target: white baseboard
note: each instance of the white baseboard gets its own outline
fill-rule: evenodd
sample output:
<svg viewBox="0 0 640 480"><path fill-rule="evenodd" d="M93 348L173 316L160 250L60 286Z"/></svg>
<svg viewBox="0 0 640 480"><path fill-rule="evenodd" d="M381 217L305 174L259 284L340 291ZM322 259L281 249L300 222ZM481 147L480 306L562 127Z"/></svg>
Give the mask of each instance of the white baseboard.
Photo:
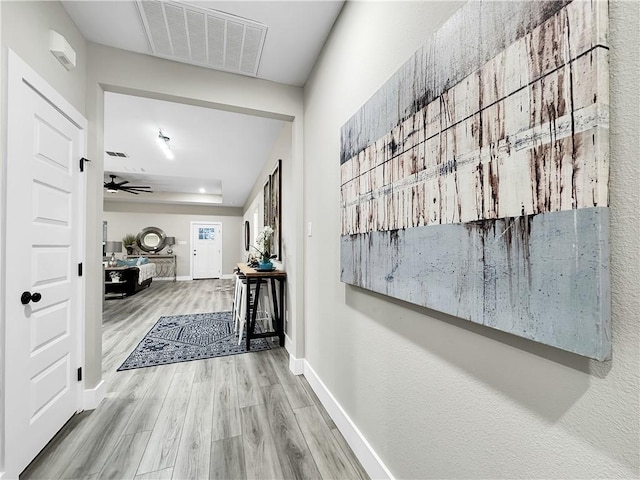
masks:
<svg viewBox="0 0 640 480"><path fill-rule="evenodd" d="M15 474L11 474L5 471L4 472L0 472L0 480L17 480L19 479L19 475L17 473Z"/></svg>
<svg viewBox="0 0 640 480"><path fill-rule="evenodd" d="M291 349L287 347L287 343L288 337L285 336L285 347L289 354L289 369L295 376L304 374L304 359L300 359L296 358L292 353L291 355ZM290 340L288 344L291 344Z"/></svg>
<svg viewBox="0 0 640 480"><path fill-rule="evenodd" d="M192 276L177 276L175 281L191 281L193 280ZM155 277L154 280L167 281L173 281L173 277ZM225 274L220 277L222 279L232 279L236 277L232 274Z"/></svg>
<svg viewBox="0 0 640 480"><path fill-rule="evenodd" d="M285 343L284 347L290 355L290 356L294 355L292 353L294 350L292 341L289 336L285 333Z"/></svg>
<svg viewBox="0 0 640 480"><path fill-rule="evenodd" d="M304 359L299 359L293 354L294 350L292 341L289 336L285 334L285 348L289 354L289 368L291 372L295 375L300 375L304 373Z"/></svg>
<svg viewBox="0 0 640 480"><path fill-rule="evenodd" d="M95 387L91 389L85 389L83 392L83 410L92 410L96 408L104 398L106 394L106 382L102 379L99 384Z"/></svg>
<svg viewBox="0 0 640 480"><path fill-rule="evenodd" d="M372 479L386 479L395 480L395 478L351 419L317 375L305 359L296 359L290 356L290 370L295 373L294 368L298 369L298 362L302 362L304 375L321 402L354 453L368 474Z"/></svg>
<svg viewBox="0 0 640 480"><path fill-rule="evenodd" d="M302 359L298 359L291 355L290 354L289 367L290 371L295 375L300 375L304 374L304 360Z"/></svg>

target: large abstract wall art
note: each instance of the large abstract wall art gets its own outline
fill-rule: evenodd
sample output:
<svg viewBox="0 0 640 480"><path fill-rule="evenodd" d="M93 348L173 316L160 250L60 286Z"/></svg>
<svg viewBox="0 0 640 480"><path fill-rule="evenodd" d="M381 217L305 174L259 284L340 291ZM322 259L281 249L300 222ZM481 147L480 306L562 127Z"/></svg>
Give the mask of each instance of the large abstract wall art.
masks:
<svg viewBox="0 0 640 480"><path fill-rule="evenodd" d="M341 281L599 360L611 357L610 320L608 170L608 6L606 1L469 1L341 128Z"/></svg>

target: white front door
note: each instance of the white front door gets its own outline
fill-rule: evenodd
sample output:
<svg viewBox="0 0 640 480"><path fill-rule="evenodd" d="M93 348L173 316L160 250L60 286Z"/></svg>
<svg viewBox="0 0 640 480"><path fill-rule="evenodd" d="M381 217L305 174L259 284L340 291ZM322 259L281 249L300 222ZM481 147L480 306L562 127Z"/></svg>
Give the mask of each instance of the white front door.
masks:
<svg viewBox="0 0 640 480"><path fill-rule="evenodd" d="M199 223L191 222L192 240L191 239L192 254L192 279L219 278L222 276L222 223Z"/></svg>
<svg viewBox="0 0 640 480"><path fill-rule="evenodd" d="M83 191L78 162L85 153L85 119L11 51L9 61L6 214L6 292L4 314L6 336L3 343L5 348L4 364L5 474L12 475L21 472L65 423L80 407L80 384L77 378L77 370L80 365L80 309L83 305L81 279L78 275L78 263L82 261Z"/></svg>

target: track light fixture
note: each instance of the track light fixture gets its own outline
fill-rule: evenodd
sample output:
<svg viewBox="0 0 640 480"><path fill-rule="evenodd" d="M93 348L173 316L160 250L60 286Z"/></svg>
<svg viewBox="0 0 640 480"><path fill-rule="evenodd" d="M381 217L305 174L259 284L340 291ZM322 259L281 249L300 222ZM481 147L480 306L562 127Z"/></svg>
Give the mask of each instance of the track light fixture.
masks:
<svg viewBox="0 0 640 480"><path fill-rule="evenodd" d="M165 155L170 160L174 159L174 156L170 148L169 142L170 138L164 134L160 128L157 140L158 144Z"/></svg>

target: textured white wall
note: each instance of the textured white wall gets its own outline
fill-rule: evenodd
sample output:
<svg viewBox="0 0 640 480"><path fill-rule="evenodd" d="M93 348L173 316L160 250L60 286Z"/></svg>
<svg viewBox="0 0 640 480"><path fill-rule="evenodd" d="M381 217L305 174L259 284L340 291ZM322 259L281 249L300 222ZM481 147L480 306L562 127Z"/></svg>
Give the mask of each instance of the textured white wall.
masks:
<svg viewBox="0 0 640 480"><path fill-rule="evenodd" d="M251 227L251 244L259 231L255 231L253 223L254 212L258 209L259 215L260 230L263 225L263 188L268 175L273 171L278 160L282 159L281 174L281 208L282 254L280 260L284 269L288 271L288 265L295 265L296 239L296 215L299 209L298 204L294 199L296 192L293 173L294 169L292 153L292 123L286 122L283 127L264 167L252 189L244 208L243 225L245 220L249 220ZM296 291L301 290L301 286L296 281L295 270L292 270L289 274L285 299L286 301L285 329L288 336L292 339L292 328L302 328L297 325L292 325L289 319L297 300ZM244 242L244 235L241 240Z"/></svg>
<svg viewBox="0 0 640 480"><path fill-rule="evenodd" d="M395 476L401 478L627 478L640 476L639 403L640 333L638 219L638 137L639 3L613 1L610 6L611 46L611 205L613 361L601 363L339 283L339 143L340 127L462 2L347 2L309 82L305 85L304 176L305 222L314 222L313 236L305 241L305 357Z"/></svg>
<svg viewBox="0 0 640 480"><path fill-rule="evenodd" d="M82 114L85 110L85 99L87 59L86 55L87 43L60 3L56 1L2 1L0 6L3 12L2 45L15 51L23 60L49 83ZM64 36L76 53L76 67L68 72L49 50L49 32L50 28ZM2 55L5 60L6 51L3 50Z"/></svg>

